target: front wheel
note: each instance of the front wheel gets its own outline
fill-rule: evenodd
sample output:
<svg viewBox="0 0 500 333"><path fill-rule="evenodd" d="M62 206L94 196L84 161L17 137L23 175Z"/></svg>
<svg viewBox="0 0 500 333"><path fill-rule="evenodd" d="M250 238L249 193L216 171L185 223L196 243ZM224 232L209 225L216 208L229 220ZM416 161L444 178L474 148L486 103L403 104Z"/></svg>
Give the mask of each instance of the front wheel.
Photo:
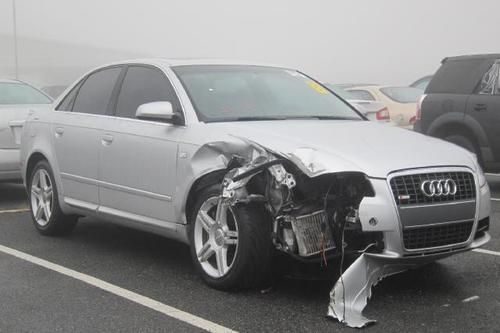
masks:
<svg viewBox="0 0 500 333"><path fill-rule="evenodd" d="M272 256L271 225L270 218L262 204L253 203L247 204L238 204L232 207L228 207L221 212L219 221L216 221L216 217L220 185L215 185L202 190L199 194L195 209L190 218L190 235L191 253L195 267L206 283L212 287L223 290L244 289L261 286L269 279Z"/></svg>
<svg viewBox="0 0 500 333"><path fill-rule="evenodd" d="M48 162L43 160L37 163L34 168L29 179L28 188L28 200L30 205L32 218L36 228L42 235L60 235L68 233L75 227L77 220L77 216L70 216L63 214L59 206L58 197L58 193L52 170Z"/></svg>

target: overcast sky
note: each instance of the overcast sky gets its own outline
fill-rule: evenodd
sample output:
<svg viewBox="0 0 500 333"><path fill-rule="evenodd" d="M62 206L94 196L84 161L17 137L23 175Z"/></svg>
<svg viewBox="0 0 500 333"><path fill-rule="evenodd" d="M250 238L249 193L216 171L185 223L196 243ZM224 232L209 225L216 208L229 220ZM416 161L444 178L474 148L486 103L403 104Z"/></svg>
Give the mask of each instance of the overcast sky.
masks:
<svg viewBox="0 0 500 333"><path fill-rule="evenodd" d="M133 53L170 57L216 57L246 59L282 64L302 69L321 80L340 83L359 82L377 82L391 84L408 84L420 77L435 71L444 56L463 54L500 52L497 36L500 29L500 0L467 1L463 0L366 0L324 1L288 0L215 0L211 1L177 0L145 0L137 1L115 0L16 0L18 36L28 37L123 51L123 58ZM1 0L0 5L0 34L12 35L12 0ZM62 62L76 65L88 61L88 55L71 59L58 59L62 56L48 48L38 55L39 61ZM2 53L13 55L12 42L1 46ZM13 58L4 56L1 61L8 62ZM19 51L22 59L23 49L21 44Z"/></svg>

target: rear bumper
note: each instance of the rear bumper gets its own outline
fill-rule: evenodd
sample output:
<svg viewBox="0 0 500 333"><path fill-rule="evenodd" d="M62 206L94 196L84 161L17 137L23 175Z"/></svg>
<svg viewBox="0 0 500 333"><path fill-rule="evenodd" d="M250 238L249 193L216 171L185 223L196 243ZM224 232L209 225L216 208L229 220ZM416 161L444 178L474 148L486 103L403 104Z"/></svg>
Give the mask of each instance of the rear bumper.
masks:
<svg viewBox="0 0 500 333"><path fill-rule="evenodd" d="M19 149L0 149L0 181L11 180L17 180L21 179L20 162L20 153Z"/></svg>

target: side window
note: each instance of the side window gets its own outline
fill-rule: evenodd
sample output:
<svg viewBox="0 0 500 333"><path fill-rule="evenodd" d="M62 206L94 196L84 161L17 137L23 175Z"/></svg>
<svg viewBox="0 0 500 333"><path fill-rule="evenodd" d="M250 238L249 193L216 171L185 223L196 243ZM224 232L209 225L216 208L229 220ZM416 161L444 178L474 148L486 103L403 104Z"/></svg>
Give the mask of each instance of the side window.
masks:
<svg viewBox="0 0 500 333"><path fill-rule="evenodd" d="M375 99L374 97L369 91L365 90L349 90L349 94L350 92L353 96L353 99L364 100L371 101L375 101Z"/></svg>
<svg viewBox="0 0 500 333"><path fill-rule="evenodd" d="M500 60L496 60L490 68L484 75L481 80L478 93L481 94L500 95Z"/></svg>
<svg viewBox="0 0 500 333"><path fill-rule="evenodd" d="M90 75L83 83L74 102L73 109L74 112L88 113L93 114L106 114L106 113L114 87L121 70L119 67L112 68L101 70Z"/></svg>
<svg viewBox="0 0 500 333"><path fill-rule="evenodd" d="M82 80L66 95L57 107L56 110L59 111L71 111L73 107L74 101L78 91L84 80Z"/></svg>
<svg viewBox="0 0 500 333"><path fill-rule="evenodd" d="M180 110L180 105L173 88L165 75L160 70L148 67L132 66L128 68L119 94L116 109L116 117L135 118L136 111L139 106L146 103L160 101L167 101L171 103L175 111Z"/></svg>

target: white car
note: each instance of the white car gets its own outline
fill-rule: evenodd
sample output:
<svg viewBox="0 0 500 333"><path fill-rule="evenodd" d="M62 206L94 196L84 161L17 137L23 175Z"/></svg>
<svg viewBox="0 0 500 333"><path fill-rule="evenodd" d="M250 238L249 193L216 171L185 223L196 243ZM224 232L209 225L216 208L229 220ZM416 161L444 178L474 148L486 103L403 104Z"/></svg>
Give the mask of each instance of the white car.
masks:
<svg viewBox="0 0 500 333"><path fill-rule="evenodd" d="M369 119L369 120L392 125L396 125L391 121L389 111L385 104L379 101L371 100L360 99L355 95L344 89L343 85L338 85L330 84L326 83L325 86L331 90L340 97L344 99L348 102L357 110Z"/></svg>
<svg viewBox="0 0 500 333"><path fill-rule="evenodd" d="M21 180L19 147L22 128L29 111L42 107L48 107L52 102L51 98L37 89L23 82L16 80L0 79L0 181Z"/></svg>
<svg viewBox="0 0 500 333"><path fill-rule="evenodd" d="M345 89L359 100L374 101L381 101L388 109L391 121L397 126L412 130L416 120L417 104L423 93L421 89L410 87L387 86L373 85L367 86L352 86Z"/></svg>
<svg viewBox="0 0 500 333"><path fill-rule="evenodd" d="M281 253L297 260L318 263L348 252L400 263L425 263L481 246L491 238L488 233L490 198L488 185L474 155L455 145L419 134L370 121L313 79L294 69L231 61L147 59L121 62L101 67L86 74L57 99L52 110L38 110L28 116L22 138L22 174L27 188L34 225L43 234L61 234L71 231L79 216L90 216L163 235L190 244L194 265L207 284L218 289L246 288L260 285L268 277L275 253Z"/></svg>

